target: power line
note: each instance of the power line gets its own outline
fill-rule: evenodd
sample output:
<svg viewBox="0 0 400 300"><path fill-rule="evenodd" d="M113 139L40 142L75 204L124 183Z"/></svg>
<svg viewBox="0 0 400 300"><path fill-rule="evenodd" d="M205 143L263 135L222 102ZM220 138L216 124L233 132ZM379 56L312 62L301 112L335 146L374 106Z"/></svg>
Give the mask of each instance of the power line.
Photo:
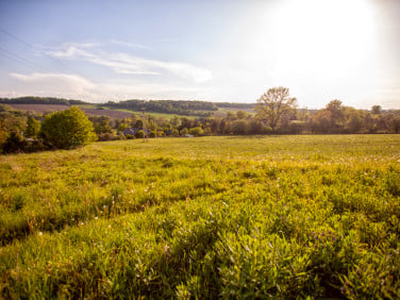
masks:
<svg viewBox="0 0 400 300"><path fill-rule="evenodd" d="M4 29L0 27L0 32L7 35L25 46L34 50L34 51L38 51L33 45L32 45L20 38ZM39 51L41 53L45 55L47 57L61 65L65 68L84 77L81 73L73 68L72 68L64 63L60 60L51 56L44 52ZM56 73L61 73L61 72L57 70ZM22 60L27 60L22 58ZM50 71L53 72L55 71Z"/></svg>
<svg viewBox="0 0 400 300"><path fill-rule="evenodd" d="M12 34L0 27L0 31L16 40L28 47L32 48L33 46L26 42L16 36Z"/></svg>
<svg viewBox="0 0 400 300"><path fill-rule="evenodd" d="M1 51L7 55L9 59L13 60L27 67L36 70L34 71L47 72L52 72L51 70L47 69L44 68L35 64L20 56L5 49L1 47L0 46L0 51Z"/></svg>

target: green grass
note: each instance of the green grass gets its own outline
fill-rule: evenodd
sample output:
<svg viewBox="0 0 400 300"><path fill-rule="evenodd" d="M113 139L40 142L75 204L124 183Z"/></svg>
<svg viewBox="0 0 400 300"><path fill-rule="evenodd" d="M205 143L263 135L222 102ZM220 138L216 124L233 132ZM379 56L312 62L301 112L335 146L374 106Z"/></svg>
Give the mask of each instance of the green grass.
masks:
<svg viewBox="0 0 400 300"><path fill-rule="evenodd" d="M400 135L349 135L345 136L278 136L178 138L153 139L146 143L136 140L97 143L76 150L0 156L0 295L4 298L218 298L342 298L400 298Z"/></svg>

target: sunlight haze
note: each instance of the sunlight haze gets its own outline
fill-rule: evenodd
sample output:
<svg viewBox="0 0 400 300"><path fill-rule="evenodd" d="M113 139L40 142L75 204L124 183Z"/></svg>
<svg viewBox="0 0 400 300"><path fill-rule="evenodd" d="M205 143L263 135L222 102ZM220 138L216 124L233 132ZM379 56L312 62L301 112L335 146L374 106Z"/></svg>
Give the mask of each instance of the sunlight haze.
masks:
<svg viewBox="0 0 400 300"><path fill-rule="evenodd" d="M297 98L299 107L322 108L331 100L340 99L344 105L368 109L375 104L387 109L400 109L400 99L400 0L310 0L188 1L47 1L7 1L0 2L0 97L39 96L51 96L95 102L118 101L130 99L175 99L254 103L268 89L275 86L287 86L292 96Z"/></svg>

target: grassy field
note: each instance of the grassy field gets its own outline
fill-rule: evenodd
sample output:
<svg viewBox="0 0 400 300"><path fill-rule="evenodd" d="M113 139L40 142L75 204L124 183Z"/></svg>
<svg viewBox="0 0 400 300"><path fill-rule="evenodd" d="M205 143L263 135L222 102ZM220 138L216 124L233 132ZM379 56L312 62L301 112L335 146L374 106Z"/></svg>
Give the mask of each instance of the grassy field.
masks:
<svg viewBox="0 0 400 300"><path fill-rule="evenodd" d="M153 139L148 143L136 140L96 143L78 150L0 156L0 297L9 299L30 298L225 298L345 298L356 299L375 298L400 299L400 135L349 135L345 136L298 136L171 138Z"/></svg>

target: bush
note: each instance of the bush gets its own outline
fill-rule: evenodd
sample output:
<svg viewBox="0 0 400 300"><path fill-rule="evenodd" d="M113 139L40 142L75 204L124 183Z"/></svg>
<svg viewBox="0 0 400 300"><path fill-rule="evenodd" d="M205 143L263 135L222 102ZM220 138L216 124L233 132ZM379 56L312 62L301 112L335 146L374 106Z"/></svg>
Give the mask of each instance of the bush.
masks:
<svg viewBox="0 0 400 300"><path fill-rule="evenodd" d="M144 131L143 130L139 130L136 134L135 137L138 138L143 138L144 136Z"/></svg>
<svg viewBox="0 0 400 300"><path fill-rule="evenodd" d="M94 131L93 124L79 108L74 106L67 110L54 113L46 116L42 126L42 130L41 133L45 141L53 145L54 147L62 149L70 149L85 145L97 139L97 137Z"/></svg>
<svg viewBox="0 0 400 300"><path fill-rule="evenodd" d="M23 136L18 132L14 131L12 131L8 137L3 147L4 154L5 153L10 153L23 152L24 150L25 144Z"/></svg>
<svg viewBox="0 0 400 300"><path fill-rule="evenodd" d="M106 141L115 140L119 139L118 136L117 136L113 133L102 133L98 135L98 140L101 141Z"/></svg>
<svg viewBox="0 0 400 300"><path fill-rule="evenodd" d="M195 128L191 128L189 131L189 133L195 136L199 136L204 134L204 132L202 128L200 127L193 127Z"/></svg>

